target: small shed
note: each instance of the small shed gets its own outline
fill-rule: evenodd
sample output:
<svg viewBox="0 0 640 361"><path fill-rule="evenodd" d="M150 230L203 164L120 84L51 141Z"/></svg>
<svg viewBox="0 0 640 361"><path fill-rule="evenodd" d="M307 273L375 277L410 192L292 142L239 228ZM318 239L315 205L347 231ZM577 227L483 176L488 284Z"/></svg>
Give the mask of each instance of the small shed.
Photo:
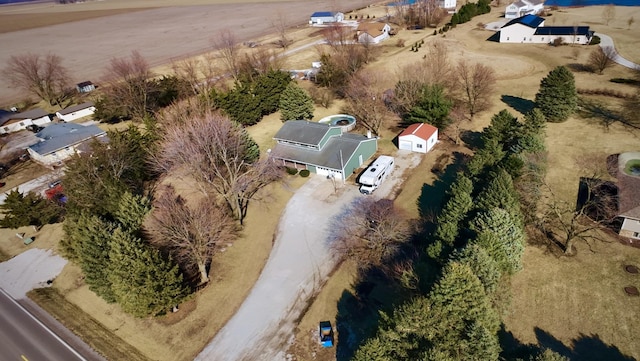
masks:
<svg viewBox="0 0 640 361"><path fill-rule="evenodd" d="M399 150L409 150L413 152L426 153L430 151L437 142L438 136L438 129L430 124L424 123L416 123L411 125L400 134L398 138Z"/></svg>

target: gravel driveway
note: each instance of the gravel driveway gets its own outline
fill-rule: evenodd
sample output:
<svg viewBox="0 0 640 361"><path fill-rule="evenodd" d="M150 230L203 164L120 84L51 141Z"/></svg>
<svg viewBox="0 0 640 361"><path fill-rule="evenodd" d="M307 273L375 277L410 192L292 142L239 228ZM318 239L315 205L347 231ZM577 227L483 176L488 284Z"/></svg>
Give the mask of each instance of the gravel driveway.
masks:
<svg viewBox="0 0 640 361"><path fill-rule="evenodd" d="M327 241L327 229L333 217L359 197L363 197L355 185L341 185L335 193L332 182L321 176L312 176L291 198L281 218L275 244L265 267L254 287L237 312L195 360L237 361L242 360L284 360L287 345L292 339L297 320L311 299L321 288L337 261L330 253ZM385 198L398 190L404 172L418 165L423 156L415 153L397 152L396 156L396 169L380 188L373 193L372 197Z"/></svg>

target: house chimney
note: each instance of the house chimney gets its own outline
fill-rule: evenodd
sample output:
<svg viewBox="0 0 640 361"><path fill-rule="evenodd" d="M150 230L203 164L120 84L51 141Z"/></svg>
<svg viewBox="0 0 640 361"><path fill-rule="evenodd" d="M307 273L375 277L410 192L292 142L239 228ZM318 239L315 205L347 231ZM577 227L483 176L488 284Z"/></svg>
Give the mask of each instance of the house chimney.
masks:
<svg viewBox="0 0 640 361"><path fill-rule="evenodd" d="M368 139L372 138L372 135L371 130L367 130L367 138L370 138Z"/></svg>

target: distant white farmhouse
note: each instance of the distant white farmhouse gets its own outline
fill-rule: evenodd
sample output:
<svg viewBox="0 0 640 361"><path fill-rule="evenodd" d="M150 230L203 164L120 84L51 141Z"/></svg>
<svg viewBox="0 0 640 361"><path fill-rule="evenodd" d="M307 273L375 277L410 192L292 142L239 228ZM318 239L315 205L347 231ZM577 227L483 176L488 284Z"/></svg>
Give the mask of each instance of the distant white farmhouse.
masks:
<svg viewBox="0 0 640 361"><path fill-rule="evenodd" d="M93 102L86 102L81 104L66 108L56 112L56 116L63 121L68 122L84 117L88 116L93 115L96 109Z"/></svg>
<svg viewBox="0 0 640 361"><path fill-rule="evenodd" d="M534 15L526 15L510 21L501 28L499 38L501 43L531 43L544 44L552 43L558 39L562 39L563 43L588 45L593 36L594 32L590 30L588 26L556 26L544 27L544 18Z"/></svg>
<svg viewBox="0 0 640 361"><path fill-rule="evenodd" d="M309 23L311 25L320 25L338 22L342 22L344 19L344 14L340 12L334 12L323 11L319 12L316 12L311 15Z"/></svg>
<svg viewBox="0 0 640 361"><path fill-rule="evenodd" d="M397 0L388 4L387 5L387 6L394 7L410 7L417 4L419 0ZM455 9L457 5L456 0L439 0L437 5L441 8L447 9L451 9L455 10Z"/></svg>
<svg viewBox="0 0 640 361"><path fill-rule="evenodd" d="M73 155L82 151L81 146L87 142L95 138L105 141L107 141L106 132L94 125L90 125L86 126L74 123L55 123L46 127L35 135L41 141L27 148L28 153L33 160L46 166L53 166L69 158Z"/></svg>
<svg viewBox="0 0 640 361"><path fill-rule="evenodd" d="M39 126L52 122L47 112L39 108L34 109L19 113L13 112L3 112L0 116L0 134L5 134L22 130L27 129L28 126L33 125Z"/></svg>
<svg viewBox="0 0 640 361"><path fill-rule="evenodd" d="M531 14L534 15L541 13L544 9L544 0L520 0L510 4L506 7L505 12L505 18L510 19L514 19L522 16Z"/></svg>
<svg viewBox="0 0 640 361"><path fill-rule="evenodd" d="M412 152L425 153L429 152L437 142L438 138L438 129L430 124L424 123L415 123L406 128L398 137L398 148L401 150L411 150Z"/></svg>
<svg viewBox="0 0 640 361"><path fill-rule="evenodd" d="M382 41L389 37L389 33L391 30L390 24L378 22L374 22L372 23L360 23L357 28L356 32L359 43L368 44L377 44Z"/></svg>

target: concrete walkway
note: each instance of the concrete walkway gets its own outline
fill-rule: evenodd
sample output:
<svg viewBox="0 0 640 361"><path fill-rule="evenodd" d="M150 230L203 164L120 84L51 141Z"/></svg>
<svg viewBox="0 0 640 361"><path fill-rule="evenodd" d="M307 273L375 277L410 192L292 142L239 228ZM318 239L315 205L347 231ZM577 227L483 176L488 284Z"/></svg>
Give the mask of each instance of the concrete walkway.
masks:
<svg viewBox="0 0 640 361"><path fill-rule="evenodd" d="M626 67L632 69L640 70L640 65L626 59L619 55L615 48L614 43L612 38L607 35L600 33L594 33L594 35L600 37L601 41L599 46L604 49L608 47L612 48L614 51L614 55L610 58L615 62Z"/></svg>
<svg viewBox="0 0 640 361"><path fill-rule="evenodd" d="M260 360L271 361L286 360L286 348L293 338L296 322L310 300L321 288L337 261L330 252L327 231L337 215L358 197L363 197L356 186L340 184L336 193L331 181L321 176L312 176L291 198L281 218L275 244L265 267L249 295L236 313L195 360L223 361ZM387 196L393 192L402 179L403 172L418 165L422 157L418 153L406 153L396 154L396 170L372 196L378 198Z"/></svg>

